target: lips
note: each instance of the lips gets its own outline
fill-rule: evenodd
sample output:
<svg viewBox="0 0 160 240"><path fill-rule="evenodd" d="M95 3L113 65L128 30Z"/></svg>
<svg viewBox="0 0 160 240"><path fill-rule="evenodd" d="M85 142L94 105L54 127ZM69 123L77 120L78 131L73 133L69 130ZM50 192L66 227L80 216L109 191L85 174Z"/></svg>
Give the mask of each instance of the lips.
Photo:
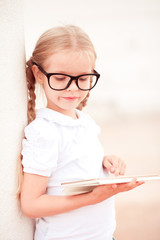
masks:
<svg viewBox="0 0 160 240"><path fill-rule="evenodd" d="M63 97L65 100L72 101L76 100L78 97Z"/></svg>

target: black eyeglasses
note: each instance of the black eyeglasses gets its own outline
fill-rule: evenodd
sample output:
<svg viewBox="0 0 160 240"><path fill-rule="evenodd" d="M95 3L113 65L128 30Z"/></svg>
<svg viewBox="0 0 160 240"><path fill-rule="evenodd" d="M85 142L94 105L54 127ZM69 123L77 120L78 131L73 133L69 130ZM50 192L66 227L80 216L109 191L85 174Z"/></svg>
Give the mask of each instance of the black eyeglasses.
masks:
<svg viewBox="0 0 160 240"><path fill-rule="evenodd" d="M72 76L67 74L55 73L47 73L41 66L34 62L33 62L46 77L47 77L49 86L51 89L59 91L67 89L71 84L74 79L76 82L77 87L81 90L86 91L90 90L93 88L94 88L97 83L100 76L101 75L94 70L94 73L80 75L76 76Z"/></svg>

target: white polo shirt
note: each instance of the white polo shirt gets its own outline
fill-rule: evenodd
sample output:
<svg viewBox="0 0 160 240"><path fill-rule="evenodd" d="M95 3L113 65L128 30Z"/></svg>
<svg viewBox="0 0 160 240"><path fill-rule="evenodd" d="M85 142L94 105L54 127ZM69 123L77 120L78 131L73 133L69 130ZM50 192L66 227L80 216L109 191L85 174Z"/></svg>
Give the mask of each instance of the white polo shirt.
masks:
<svg viewBox="0 0 160 240"><path fill-rule="evenodd" d="M22 152L23 158L22 162L25 172L49 177L49 180L46 193L50 195L62 195L62 188L61 183L64 182L102 177L107 177L103 170L102 164L104 153L103 149L98 139L99 128L91 117L77 110L76 111L78 118L75 120L70 117L47 108L38 110L35 120L25 128L25 135L26 139L23 140L23 148ZM108 240L112 240L113 233L115 229L115 222L114 199L110 198L102 202L94 205L87 206L65 213L49 217L41 218L37 221L35 235L35 240Z"/></svg>

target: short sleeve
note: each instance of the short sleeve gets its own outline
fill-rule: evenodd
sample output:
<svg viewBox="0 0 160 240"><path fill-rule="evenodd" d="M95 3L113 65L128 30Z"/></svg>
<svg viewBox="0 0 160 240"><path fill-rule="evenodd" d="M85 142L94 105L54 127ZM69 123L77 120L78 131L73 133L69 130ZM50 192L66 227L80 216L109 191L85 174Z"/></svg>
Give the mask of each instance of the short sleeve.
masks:
<svg viewBox="0 0 160 240"><path fill-rule="evenodd" d="M42 119L36 119L30 124L25 128L25 138L22 143L22 154L23 158L22 160L23 170L24 172L36 174L44 176L50 176L52 172L54 172L57 166L58 154L58 135L56 127L52 124Z"/></svg>

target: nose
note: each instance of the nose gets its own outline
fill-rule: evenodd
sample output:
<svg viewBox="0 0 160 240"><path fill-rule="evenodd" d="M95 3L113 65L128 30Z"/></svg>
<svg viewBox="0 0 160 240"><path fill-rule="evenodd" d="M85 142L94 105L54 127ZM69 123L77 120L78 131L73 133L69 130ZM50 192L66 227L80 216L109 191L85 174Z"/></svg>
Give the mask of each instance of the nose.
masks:
<svg viewBox="0 0 160 240"><path fill-rule="evenodd" d="M76 81L76 79L73 79L68 88L67 87L68 92L69 90L72 91L76 91L78 88Z"/></svg>

